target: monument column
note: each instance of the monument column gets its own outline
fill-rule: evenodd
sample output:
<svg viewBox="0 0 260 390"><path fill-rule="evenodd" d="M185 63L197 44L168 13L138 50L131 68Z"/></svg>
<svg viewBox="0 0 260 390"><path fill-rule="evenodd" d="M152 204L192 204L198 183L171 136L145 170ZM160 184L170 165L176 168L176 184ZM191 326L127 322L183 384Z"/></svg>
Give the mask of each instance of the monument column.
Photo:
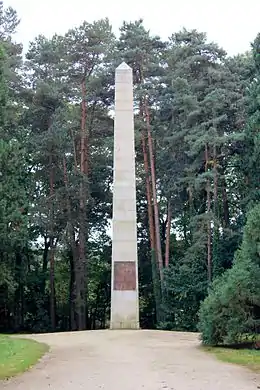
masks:
<svg viewBox="0 0 260 390"><path fill-rule="evenodd" d="M137 259L137 232L136 209L136 188L135 165L134 126L133 101L133 80L132 69L124 62L116 69L115 76L115 111L114 134L114 172L113 195L112 242L112 269L111 292L111 308L110 329L139 329L139 322L138 266Z"/></svg>

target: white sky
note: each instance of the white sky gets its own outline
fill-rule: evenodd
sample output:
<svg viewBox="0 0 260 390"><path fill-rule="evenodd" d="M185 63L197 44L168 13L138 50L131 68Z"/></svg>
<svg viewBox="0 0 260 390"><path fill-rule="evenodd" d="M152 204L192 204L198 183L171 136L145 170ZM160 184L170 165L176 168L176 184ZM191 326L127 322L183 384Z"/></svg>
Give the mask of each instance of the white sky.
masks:
<svg viewBox="0 0 260 390"><path fill-rule="evenodd" d="M49 37L56 32L62 33L86 20L90 22L101 18L108 17L116 33L123 20L130 21L143 18L145 27L151 30L151 33L159 35L165 39L174 32L184 27L188 29L195 28L208 34L208 38L216 42L232 55L248 50L252 41L260 30L260 0L159 0L128 0L123 4L122 0L96 0L92 1L86 0L4 0L5 7L10 5L17 10L22 21L19 31L19 38L27 48L29 41L40 33Z"/></svg>

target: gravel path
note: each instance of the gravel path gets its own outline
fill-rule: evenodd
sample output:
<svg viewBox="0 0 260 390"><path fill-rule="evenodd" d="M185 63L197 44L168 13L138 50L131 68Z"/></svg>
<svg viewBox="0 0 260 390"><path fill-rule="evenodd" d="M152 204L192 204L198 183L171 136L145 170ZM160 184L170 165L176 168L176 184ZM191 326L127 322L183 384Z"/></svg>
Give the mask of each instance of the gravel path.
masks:
<svg viewBox="0 0 260 390"><path fill-rule="evenodd" d="M90 390L100 389L113 390L214 390L255 390L260 387L260 377L237 366L221 363L211 356L198 349L198 338L197 334L153 331L111 331L107 330L71 333L38 335L32 337L35 339L47 343L51 346L51 351L38 365L28 372L14 379L0 384L0 389L17 390L62 390L77 390L81 389Z"/></svg>

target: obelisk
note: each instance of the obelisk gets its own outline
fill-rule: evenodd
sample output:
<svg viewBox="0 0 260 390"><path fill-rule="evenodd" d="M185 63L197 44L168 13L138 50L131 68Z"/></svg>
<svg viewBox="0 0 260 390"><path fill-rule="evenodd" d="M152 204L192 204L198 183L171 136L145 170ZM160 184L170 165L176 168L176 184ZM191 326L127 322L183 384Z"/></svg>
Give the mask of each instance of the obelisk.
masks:
<svg viewBox="0 0 260 390"><path fill-rule="evenodd" d="M112 269L111 292L111 308L110 329L139 329L139 311L137 241L136 197L135 154L134 129L133 94L133 80L132 69L124 62L116 69L115 76L115 109L114 132L114 156L113 199L112 238Z"/></svg>

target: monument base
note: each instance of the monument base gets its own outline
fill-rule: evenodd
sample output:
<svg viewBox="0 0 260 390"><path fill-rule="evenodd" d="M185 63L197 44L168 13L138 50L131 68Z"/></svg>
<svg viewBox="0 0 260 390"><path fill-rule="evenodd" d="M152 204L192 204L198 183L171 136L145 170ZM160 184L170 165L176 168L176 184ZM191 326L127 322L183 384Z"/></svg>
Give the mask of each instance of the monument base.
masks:
<svg viewBox="0 0 260 390"><path fill-rule="evenodd" d="M120 291L118 290L113 292L111 303L111 312L110 329L140 329L139 320L139 312L138 291Z"/></svg>
<svg viewBox="0 0 260 390"><path fill-rule="evenodd" d="M110 330L140 330L140 326L139 323L133 322L125 323L127 322L123 322L119 323L116 323L110 324Z"/></svg>

